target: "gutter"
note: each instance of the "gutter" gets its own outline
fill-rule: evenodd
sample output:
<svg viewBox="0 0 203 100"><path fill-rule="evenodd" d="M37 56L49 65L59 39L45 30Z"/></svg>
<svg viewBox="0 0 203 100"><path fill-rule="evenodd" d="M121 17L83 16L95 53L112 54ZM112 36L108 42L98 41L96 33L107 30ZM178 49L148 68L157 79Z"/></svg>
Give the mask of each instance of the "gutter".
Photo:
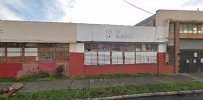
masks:
<svg viewBox="0 0 203 100"><path fill-rule="evenodd" d="M106 100L121 99L136 98L144 97L159 96L165 96L178 95L193 94L198 94L203 93L203 89L199 89L201 90L194 90L180 91L163 92L148 93L136 94L128 95L124 95L114 96L108 97L94 98L77 99L75 100Z"/></svg>

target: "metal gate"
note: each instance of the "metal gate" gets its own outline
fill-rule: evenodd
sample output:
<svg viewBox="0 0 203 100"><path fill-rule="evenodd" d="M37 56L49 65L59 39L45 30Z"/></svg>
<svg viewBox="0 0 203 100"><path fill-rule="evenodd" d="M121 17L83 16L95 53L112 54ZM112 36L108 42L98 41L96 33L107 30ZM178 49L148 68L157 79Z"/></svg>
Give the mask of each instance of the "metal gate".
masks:
<svg viewBox="0 0 203 100"><path fill-rule="evenodd" d="M180 68L179 72L186 73L201 72L203 71L203 50L180 50Z"/></svg>

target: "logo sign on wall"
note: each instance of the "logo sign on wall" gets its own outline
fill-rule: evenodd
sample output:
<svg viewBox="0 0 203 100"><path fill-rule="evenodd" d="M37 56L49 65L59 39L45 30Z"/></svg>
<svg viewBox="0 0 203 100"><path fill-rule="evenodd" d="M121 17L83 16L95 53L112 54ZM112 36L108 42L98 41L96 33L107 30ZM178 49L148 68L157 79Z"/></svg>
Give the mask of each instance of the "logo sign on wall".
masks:
<svg viewBox="0 0 203 100"><path fill-rule="evenodd" d="M109 38L114 39L132 39L133 37L133 35L128 33L129 32L117 30L106 30L105 33L105 39L111 39Z"/></svg>

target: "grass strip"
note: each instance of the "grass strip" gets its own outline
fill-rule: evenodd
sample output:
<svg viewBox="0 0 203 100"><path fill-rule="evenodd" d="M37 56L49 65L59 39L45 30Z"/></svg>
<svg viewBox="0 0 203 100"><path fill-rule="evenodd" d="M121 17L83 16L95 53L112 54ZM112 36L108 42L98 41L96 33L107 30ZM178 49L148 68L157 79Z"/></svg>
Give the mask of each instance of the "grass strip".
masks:
<svg viewBox="0 0 203 100"><path fill-rule="evenodd" d="M36 92L22 93L18 93L14 96L10 98L7 99L10 100L68 100L84 98L91 98L104 97L120 95L126 95L143 93L160 92L179 91L190 90L203 89L203 87L202 83L192 81L194 82L178 83L156 84L152 85L148 84L149 85L135 86L121 86L106 88L93 88L75 89L67 89L55 90Z"/></svg>
<svg viewBox="0 0 203 100"><path fill-rule="evenodd" d="M40 81L44 81L59 80L68 80L66 79L81 80L96 79L104 79L119 78L134 77L146 77L161 76L168 76L165 74L116 74L114 75L103 75L93 76L77 77L72 78L68 77L57 78L53 76L45 77L42 78L38 77L30 77L14 78L2 78L1 77L0 82L25 82Z"/></svg>

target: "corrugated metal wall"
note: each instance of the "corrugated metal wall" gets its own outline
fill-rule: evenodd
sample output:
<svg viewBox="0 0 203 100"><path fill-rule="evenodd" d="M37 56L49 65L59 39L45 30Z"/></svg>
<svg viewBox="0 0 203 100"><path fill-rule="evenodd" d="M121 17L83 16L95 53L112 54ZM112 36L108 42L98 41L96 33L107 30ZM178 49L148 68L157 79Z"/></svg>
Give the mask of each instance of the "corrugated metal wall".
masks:
<svg viewBox="0 0 203 100"><path fill-rule="evenodd" d="M180 40L180 49L203 49L203 40Z"/></svg>

